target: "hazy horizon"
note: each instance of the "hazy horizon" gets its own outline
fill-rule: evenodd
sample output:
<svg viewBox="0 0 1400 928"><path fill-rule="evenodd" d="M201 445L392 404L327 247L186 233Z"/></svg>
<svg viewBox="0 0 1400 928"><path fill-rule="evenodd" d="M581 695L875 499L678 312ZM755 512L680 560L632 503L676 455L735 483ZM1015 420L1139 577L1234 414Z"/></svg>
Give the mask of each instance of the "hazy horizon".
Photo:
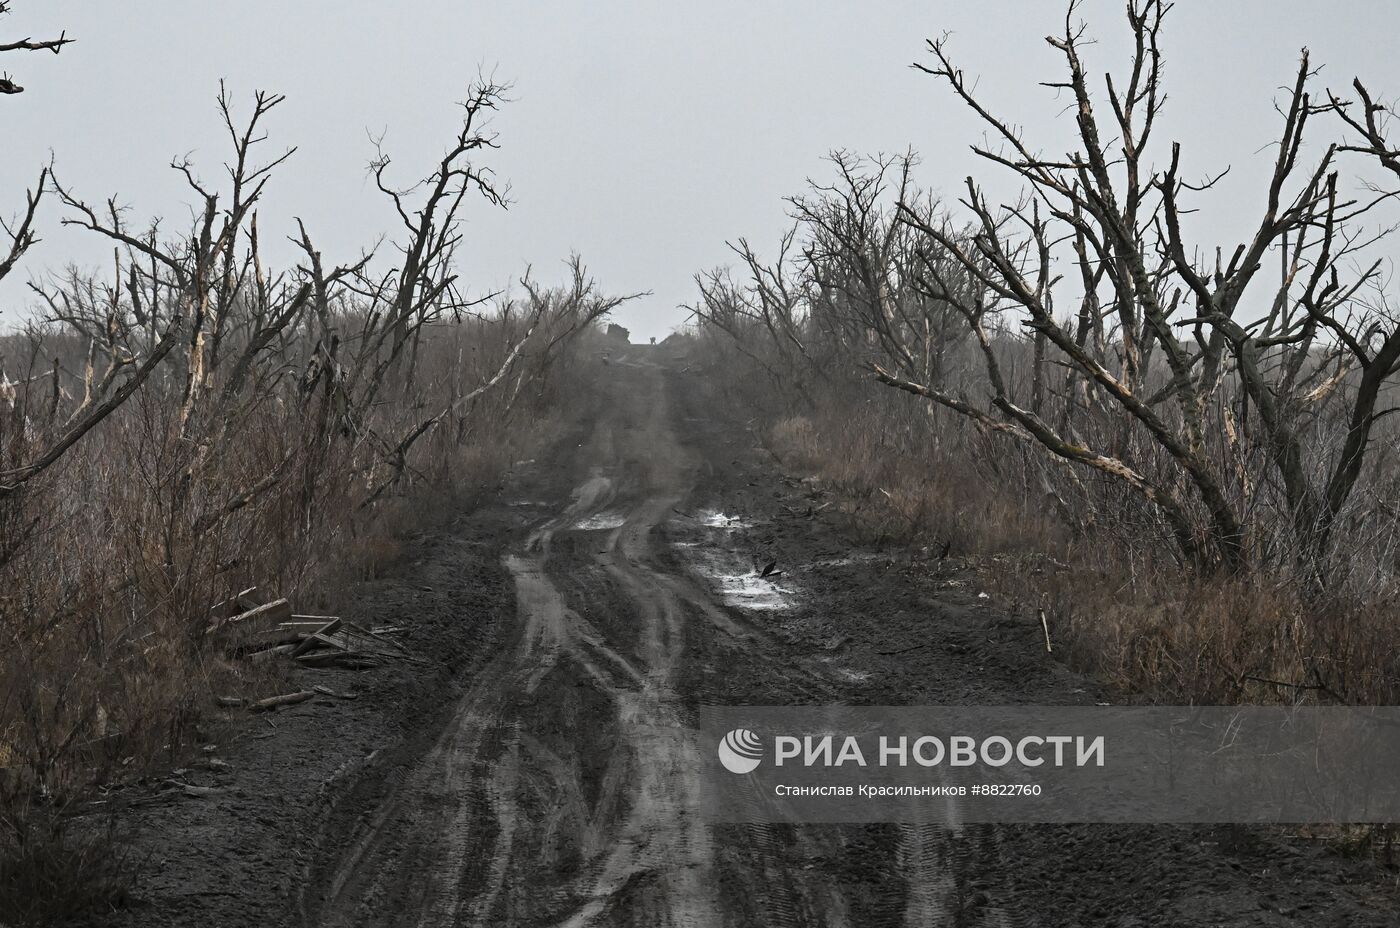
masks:
<svg viewBox="0 0 1400 928"><path fill-rule="evenodd" d="M6 131L0 166L0 214L12 217L51 150L62 181L90 202L116 195L138 223L153 215L183 221L190 199L168 162L189 153L203 178L217 179L227 149L213 101L222 77L244 112L255 88L281 92L289 98L271 119L268 152L299 147L268 188L260 224L266 241L281 240L301 216L329 262L348 260L392 228L390 209L365 174L379 133L402 181L428 172L454 128L457 101L481 69L513 84L513 102L494 119L502 147L483 160L513 187L509 211L470 205L462 273L477 294L506 286L532 264L540 280L558 279L569 252L577 251L606 290L653 292L616 314L638 340L663 335L684 318L677 305L693 298L692 274L730 260L724 242L744 236L766 254L786 224L784 198L821 173L828 150L920 152L919 182L953 197L969 172L1005 193L1005 178L967 152L982 132L939 82L908 66L926 58L925 39L951 31L953 54L997 109L1026 127L1029 138L1055 151L1072 127L1061 98L1036 82L1057 79L1061 60L1042 38L1063 28L1063 6L1043 3L890 3L860 11L828 0L800 5L721 3L669 8L618 3L494 5L418 0L388 6L363 2L279 4L261 0L220 8L161 0L139 4L22 0L0 24L4 38L49 37L65 30L78 41L59 56L12 53L4 65L27 92L0 100ZM1357 74L1386 99L1400 93L1400 67L1388 54L1400 9L1371 0L1349 5L1344 18L1316 3L1182 4L1170 15L1164 38L1169 101L1163 133L1182 142L1187 177L1234 169L1194 227L1224 244L1256 215L1264 193L1259 170L1280 125L1271 100L1294 76L1299 48L1310 45L1322 85L1345 89ZM0 324L14 323L30 300L24 281L70 262L96 266L111 250L92 235L60 227L60 204L50 199L39 218L40 242L0 289ZM1090 49L1093 74L1126 64L1126 35L1121 3L1094 0L1081 9L1099 43Z"/></svg>

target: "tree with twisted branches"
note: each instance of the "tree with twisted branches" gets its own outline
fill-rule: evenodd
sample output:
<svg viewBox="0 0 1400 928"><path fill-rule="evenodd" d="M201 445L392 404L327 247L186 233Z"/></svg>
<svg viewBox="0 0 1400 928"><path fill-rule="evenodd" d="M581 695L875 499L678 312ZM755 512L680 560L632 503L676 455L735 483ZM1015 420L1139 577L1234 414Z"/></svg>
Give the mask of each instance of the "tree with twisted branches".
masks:
<svg viewBox="0 0 1400 928"><path fill-rule="evenodd" d="M28 249L38 242L34 229L34 221L49 178L49 168L41 169L37 184L26 192L26 206L16 222L7 222L0 217L0 226L8 239L8 245L0 244L0 280L4 279L13 269ZM63 32L57 39L39 40L28 37L13 41L0 42L0 53L27 51L48 51L58 55L65 46L75 42ZM0 72L0 95L12 95L22 93L25 89L13 81L8 73ZM0 18L11 12L11 3L0 0Z"/></svg>
<svg viewBox="0 0 1400 928"><path fill-rule="evenodd" d="M1348 273L1351 260L1369 241L1352 222L1390 195L1382 192L1354 201L1338 194L1335 144L1305 163L1304 130L1324 111L1348 112L1336 102L1317 104L1309 91L1314 72L1305 49L1280 110L1283 122L1262 211L1250 236L1228 251L1188 243L1182 227L1183 201L1207 192L1220 178L1193 185L1181 178L1179 144L1162 151L1154 131L1163 105L1161 29L1171 5L1157 0L1133 0L1126 7L1135 52L1126 75L1105 75L1102 91L1092 85L1084 59L1085 27L1074 20L1079 3L1070 3L1062 33L1046 40L1063 57L1064 77L1046 85L1070 96L1077 130L1074 150L1056 157L1038 150L1011 121L994 113L950 56L946 38L929 42L933 63L916 67L939 79L980 119L993 142L972 147L977 155L1025 183L1023 198L996 207L971 176L965 182L966 227L904 207L903 219L925 236L923 283L930 293L960 312L984 355L991 408L952 399L937 386L876 368L883 383L926 397L1128 487L1160 514L1187 560L1211 570L1240 571L1252 560L1246 526L1251 492L1219 459L1240 454L1243 441L1265 451L1294 525L1296 550L1309 558L1325 553L1331 526L1353 483L1373 417L1375 385L1395 372L1389 340L1372 350L1376 320L1356 313L1357 294L1377 279L1376 263ZM1349 383L1343 352L1364 370L1347 443L1321 493L1312 472L1325 454L1307 446L1316 406ZM1035 344L1032 396L1024 400L1003 375L991 323L997 320L1025 326ZM1371 154L1390 151L1358 115L1353 120ZM1066 369L1064 391L1048 397L1047 363ZM1261 271L1270 251L1283 256L1277 284ZM1243 437L1231 425L1241 420L1250 424ZM1071 312L1061 315L1056 300L1069 301ZM949 256L959 273L948 275Z"/></svg>

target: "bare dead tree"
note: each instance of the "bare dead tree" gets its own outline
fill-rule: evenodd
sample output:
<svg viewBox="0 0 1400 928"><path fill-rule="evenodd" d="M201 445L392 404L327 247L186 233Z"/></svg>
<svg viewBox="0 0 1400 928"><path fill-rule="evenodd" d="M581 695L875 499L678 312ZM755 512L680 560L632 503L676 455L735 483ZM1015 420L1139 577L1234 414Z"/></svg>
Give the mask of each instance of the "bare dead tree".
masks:
<svg viewBox="0 0 1400 928"><path fill-rule="evenodd" d="M48 175L51 186L73 214L64 222L104 236L116 245L114 278L109 284L72 273L55 286L31 285L48 307L47 322L80 336L88 345L81 402L69 413L64 430L1 475L6 493L38 475L119 406L183 343L184 349L168 369L181 375L178 422L184 487L195 487L206 464L228 451L229 443L260 403L291 388L317 399L309 427L287 446L274 474L299 455L308 517L315 472L336 446L367 458L355 466L368 472L387 465L392 475L369 493L368 505L381 497L410 467L410 452L444 420L459 420L482 396L513 379L512 399L526 381L545 382L558 349L628 298L602 296L576 256L570 263L572 286L548 291L525 279L530 315L522 327L505 306L502 330L513 333L496 370L475 386L459 392L453 377L451 401L409 423L376 421L382 386L400 360L408 357L401 402L416 409L428 403L431 390L415 395L413 374L422 333L429 327L475 318L474 309L495 297L465 298L457 282L455 259L462 208L471 193L503 206L506 191L472 155L496 144L483 119L503 101L504 86L485 81L471 88L454 141L426 179L404 191L390 188L383 153L371 165L378 186L392 201L408 235L399 247L403 265L375 271L373 250L355 261L328 268L302 223L293 241L305 259L291 274L269 274L262 261L256 211L272 173L292 155L294 148L258 162L255 151L266 142L266 120L284 98L257 92L250 115L238 121L228 89L222 85L216 103L232 149L223 186L207 185L187 160L172 163L200 204L192 226L184 235L164 236L156 223L136 232L114 198L94 208ZM221 496L192 519L204 528L278 485L264 479ZM285 358L308 347L310 356L299 378Z"/></svg>
<svg viewBox="0 0 1400 928"><path fill-rule="evenodd" d="M727 334L739 350L764 369L779 391L792 394L799 405L811 405L813 388L874 358L905 377L927 382L942 379L950 359L969 337L958 313L920 286L924 237L898 215L901 202L931 217L938 213L937 201L914 187L911 174L917 161L913 153L865 158L839 150L830 155L835 180L809 180L806 193L786 199L793 224L780 241L775 261L765 262L745 238L730 247L739 260L737 268L721 268L696 277L701 299L689 309L702 326Z"/></svg>
<svg viewBox="0 0 1400 928"><path fill-rule="evenodd" d="M176 316L161 338L121 382L113 388L119 372L133 363L130 359L111 360L97 389L88 391L82 403L69 418L69 422L60 435L28 461L18 466L0 470L0 499L8 496L53 465L87 434L124 403L145 382L177 344L182 320Z"/></svg>
<svg viewBox="0 0 1400 928"><path fill-rule="evenodd" d="M453 413L467 406L505 380L544 317L544 307L537 308L527 325L525 331L511 347L498 368L491 376L461 397L456 397L436 412L413 425L388 451L384 456L391 470L390 476L373 489L361 505L367 507L372 505L401 480L408 467L408 455L417 441L435 429Z"/></svg>
<svg viewBox="0 0 1400 928"><path fill-rule="evenodd" d="M230 180L228 218L250 215L249 226L245 237L248 247L239 254L239 234L226 237L218 259L220 268L218 285L211 305L208 329L208 360L199 359L203 375L201 389L208 389L219 367L226 319L235 312L235 301L251 301L251 315L260 328L264 328L269 288L262 276L255 215L250 213L251 205L258 201L271 174L296 152L293 146L262 164L254 165L251 160L254 148L268 140L261 126L267 116L286 99L282 96L259 91L254 95L253 112L243 127L236 124L231 97L221 80L218 101L219 112L233 149L233 161L224 166ZM263 344L272 336L264 333Z"/></svg>
<svg viewBox="0 0 1400 928"><path fill-rule="evenodd" d="M902 215L928 239L925 279L931 292L960 310L983 352L992 393L990 410L976 416L1014 426L1005 432L1033 441L1055 456L1110 476L1131 488L1161 513L1187 558L1202 567L1238 570L1248 563L1241 497L1215 462L1207 416L1223 382L1237 371L1258 414L1301 534L1318 523L1302 479L1297 442L1288 435L1297 416L1275 408L1273 389L1248 371L1257 352L1306 343L1324 317L1335 319L1373 272L1340 284L1338 260L1353 249L1338 244L1337 229L1375 204L1343 202L1336 196L1334 145L1306 168L1301 165L1305 127L1318 111L1307 90L1312 73L1305 52L1282 110L1284 122L1263 214L1253 235L1207 271L1199 266L1199 250L1182 240L1180 198L1210 189L1214 180L1192 187L1179 178L1179 148L1173 144L1168 169L1153 171L1151 142L1163 99L1160 38L1168 5L1152 0L1134 0L1126 13L1136 49L1127 76L1104 78L1110 118L1099 117L1081 53L1085 28L1074 21L1078 4L1070 4L1063 33L1046 40L1064 56L1065 77L1048 85L1072 97L1079 147L1064 157L1043 156L1009 121L991 112L949 56L946 39L928 43L935 64L917 66L942 81L984 123L995 144L974 146L977 155L1019 177L1027 186L1027 199L994 208L971 177L962 203L973 219L970 235L905 208ZM986 322L990 314L1008 314L1030 329L1036 342L1034 387L1028 407L1020 404L1001 375ZM1247 295L1263 289L1259 272L1270 248L1292 248L1294 269L1271 299L1275 308L1262 325L1240 322ZM1057 253L1068 242L1079 269L1078 307L1069 326L1056 317L1055 295L1066 289ZM1047 347L1067 370L1058 423L1043 416ZM1078 406L1112 411L1119 430L1099 433L1107 448L1089 444ZM882 381L968 413L928 385L881 372ZM981 291L951 285L939 261L950 254ZM1165 453L1173 468L1154 475L1140 462L1152 450Z"/></svg>
<svg viewBox="0 0 1400 928"><path fill-rule="evenodd" d="M219 107L234 140L235 160L228 168L232 189L229 208L221 211L219 194L201 183L188 161L172 162L203 205L189 235L162 242L154 226L145 236L131 232L115 199L108 199L101 212L76 197L46 171L53 189L74 215L63 222L103 235L118 246L115 281L100 295L90 284L85 291L72 280L54 294L35 284L34 288L50 309L50 321L70 328L90 340L82 402L70 413L63 430L31 455L31 459L0 471L0 495L10 494L57 462L76 443L124 403L158 369L182 339L187 344L179 422L180 433L206 454L229 422L225 416L216 429L195 435L195 415L217 369L217 352L211 362L207 346L210 334L219 334L222 317L249 291L249 269L257 266L256 236L245 258L234 251L273 168L285 161L291 151L262 166L250 163L249 148L261 141L257 125L283 98L259 93L245 132L234 132L228 94L221 89ZM254 316L261 320L234 367L233 390L242 382L252 358L293 322L309 298L309 285L280 289L281 299L272 305L266 281L259 281ZM95 377L95 363L100 356L104 373ZM188 466L197 467L199 455Z"/></svg>
<svg viewBox="0 0 1400 928"><path fill-rule="evenodd" d="M397 246L404 260L393 276L367 284L374 300L383 305L376 307L376 332L372 342L376 355L385 349L371 376L371 399L387 373L398 368L407 348L416 344L421 327L447 314L455 314L482 304L495 295L465 300L455 287L457 278L452 269L456 250L461 241L459 213L467 197L474 193L496 207L507 205L508 188L500 184L491 170L472 161L474 154L497 147L496 136L485 123L506 99L509 88L486 78L472 85L462 106L462 121L455 138L432 173L406 189L392 186L387 175L392 160L381 150L370 166L377 188L390 200L408 237ZM406 387L412 382L413 363L411 356L404 381Z"/></svg>
<svg viewBox="0 0 1400 928"><path fill-rule="evenodd" d="M564 286L549 288L541 286L533 277L529 268L519 282L527 295L529 312L540 311L548 322L547 337L535 359L541 379L547 376L548 371L563 346L624 304L650 295L650 291L641 291L619 296L605 294L589 273L580 256L574 253L567 259L568 281Z"/></svg>
<svg viewBox="0 0 1400 928"><path fill-rule="evenodd" d="M781 239L776 257L770 265L760 258L745 238L728 245L742 263L742 277L737 281L730 270L723 267L695 277L701 298L687 309L700 324L727 334L741 350L764 368L776 389L791 395L797 404L810 404L810 383L819 368L809 348L810 322L808 294L796 263L800 256L797 238L799 228L795 225Z"/></svg>
<svg viewBox="0 0 1400 928"><path fill-rule="evenodd" d="M759 326L768 329L754 303L745 291L745 284L736 281L730 268L722 267L699 273L694 278L700 297L696 302L685 307L701 331L717 331L730 338L739 351L764 368L770 380L779 385L788 382L788 373L771 364L762 353L756 353L749 345L761 339L756 333Z"/></svg>
<svg viewBox="0 0 1400 928"><path fill-rule="evenodd" d="M1285 427L1276 430L1280 468L1290 475L1289 486L1297 486L1295 507L1319 554L1326 554L1332 542L1334 526L1360 479L1378 420L1398 410L1395 406L1378 410L1383 388L1400 373L1400 319L1383 303L1343 316L1359 288L1380 273L1378 260L1346 287L1340 283L1333 260L1325 280L1321 270L1330 263L1319 257L1299 305L1303 311L1293 319L1276 311L1270 316L1270 334L1300 355L1321 335L1331 338L1331 364L1318 364L1314 370L1332 372L1305 395L1306 402L1315 403L1335 393L1348 393L1345 415L1346 429L1342 447L1319 485L1309 484L1296 463L1301 457L1297 432ZM1393 177L1400 180L1400 155L1387 136L1389 113L1358 78L1353 80L1354 100L1344 100L1329 92L1330 108L1357 137L1336 149L1369 157ZM1300 360L1289 366L1285 384L1295 390L1279 390L1275 384L1261 383L1260 368L1248 351L1258 347L1235 332L1235 342L1244 350L1240 370L1263 415L1280 415L1276 405L1268 409L1270 387L1293 405ZM1340 228L1330 209L1319 233L1322 255L1351 253L1358 237ZM1336 175L1328 176L1325 194L1332 210L1336 210ZM1349 370L1359 370L1353 389L1345 390ZM1382 197L1400 196L1400 187L1392 187Z"/></svg>
<svg viewBox="0 0 1400 928"><path fill-rule="evenodd" d="M860 158L839 150L829 157L838 177L832 184L809 181L810 194L789 199L795 217L805 229L804 273L808 281L813 328L827 340L852 348L856 353L876 356L906 376L928 383L945 380L947 358L968 338L959 316L945 301L921 286L923 261L928 258L921 235L899 215L901 206L928 217L938 215L938 202L914 188L911 175L917 161L912 152L893 157ZM957 272L949 266L944 278L951 281Z"/></svg>
<svg viewBox="0 0 1400 928"><path fill-rule="evenodd" d="M153 233L142 238L129 230L115 199L108 199L101 213L54 181L59 196L75 215L63 222L102 235L128 250L131 270L136 273L142 258L153 266L151 287L165 294L166 325L176 319L187 335L185 379L181 402L180 429L187 435L197 407L210 379L207 351L208 338L219 308L217 300L227 275L220 272L220 263L229 256L230 243L236 241L260 196L267 176L262 173L251 189L241 191L226 212L219 209L220 195L200 182L191 164L178 160L170 166L181 174L202 205L189 235L164 243ZM152 300L151 319L159 318L158 301ZM235 177L234 188L240 190L247 174ZM260 107L254 121L264 112Z"/></svg>

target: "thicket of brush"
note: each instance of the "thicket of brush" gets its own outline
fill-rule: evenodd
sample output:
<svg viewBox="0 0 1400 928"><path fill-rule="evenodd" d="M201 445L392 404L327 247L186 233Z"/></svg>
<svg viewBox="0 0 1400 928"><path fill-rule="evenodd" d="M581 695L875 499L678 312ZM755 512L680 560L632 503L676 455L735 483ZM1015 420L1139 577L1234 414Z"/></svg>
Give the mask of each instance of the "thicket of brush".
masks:
<svg viewBox="0 0 1400 928"><path fill-rule="evenodd" d="M740 240L740 267L701 274L694 316L715 366L743 367L750 376L726 375L750 407L767 410L774 449L854 495L877 536L995 560L987 575L1015 600L1046 608L1052 635L1080 665L1148 698L1201 703L1308 700L1392 705L1400 695L1400 610L1394 606L1400 560L1400 459L1393 413L1400 400L1400 326L1386 299L1384 211L1400 176L1383 109L1358 79L1345 95L1317 92L1306 52L1279 112L1283 124L1271 176L1260 179L1262 211L1252 236L1236 245L1190 240L1188 232L1209 227L1212 187L1180 180L1181 151L1161 138L1163 3L1130 2L1127 21L1136 51L1130 67L1101 84L1087 77L1084 30L1071 15L1050 43L1061 55L1076 144L1066 155L1046 156L978 94L940 41L930 43L928 72L983 121L988 140L974 150L1025 185L1020 198L995 207L971 178L959 203L941 203L914 184L915 158L833 155L834 177L789 200L794 224L771 261Z"/></svg>
<svg viewBox="0 0 1400 928"><path fill-rule="evenodd" d="M223 183L214 184L192 164L177 163L199 207L190 227L175 233L153 220L138 225L111 202L94 208L45 170L29 197L26 219L11 226L9 270L33 243L46 206L112 244L111 269L35 278L32 317L0 338L0 912L7 923L39 923L121 892L123 863L110 835L91 820L69 829L69 817L102 785L179 759L218 694L248 694L276 671L227 660L206 633L212 606L253 585L288 598L303 612L333 608L344 583L382 568L395 557L395 532L428 519L428 506L492 487L513 460L532 456L578 389L579 346L596 335L594 323L621 301L602 295L576 258L564 285L544 288L528 277L511 293L469 298L455 268L460 213L469 202L502 203L490 173L473 159L495 143L482 121L500 102L501 87L486 83L471 89L459 130L431 173L405 187L394 186L386 157L372 171L403 223L391 246L340 263L321 255L306 228L287 229L300 252L294 265L278 271L265 262L257 211L275 169L291 152L263 158L263 126L281 98L260 93L243 119L225 93L218 102L233 148Z"/></svg>

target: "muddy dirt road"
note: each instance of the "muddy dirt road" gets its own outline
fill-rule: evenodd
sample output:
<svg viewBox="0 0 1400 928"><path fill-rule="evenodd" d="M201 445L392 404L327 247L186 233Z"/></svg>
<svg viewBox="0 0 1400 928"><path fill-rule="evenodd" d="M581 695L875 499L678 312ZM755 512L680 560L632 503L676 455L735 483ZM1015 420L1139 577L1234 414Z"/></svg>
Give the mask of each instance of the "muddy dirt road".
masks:
<svg viewBox="0 0 1400 928"><path fill-rule="evenodd" d="M419 624L415 648L441 658L435 669L375 671L383 678L355 680L365 698L354 704L317 701L280 714L276 732L228 748L239 787L223 805L156 807L143 822L166 867L129 924L281 924L307 926L761 926L1396 925L1394 903L1365 864L1277 840L1195 828L1097 827L706 826L695 814L700 751L686 724L702 704L1083 704L1109 698L1044 655L1034 621L992 608L958 567L911 560L908 552L858 548L849 542L849 518L822 489L782 470L696 373L657 349L634 349L603 367L578 430L548 457L521 468L500 501L424 541L411 575L365 593L379 614ZM760 579L754 567L777 559L782 576Z"/></svg>
<svg viewBox="0 0 1400 928"><path fill-rule="evenodd" d="M758 622L724 606L723 583L743 583L748 564L723 565L710 550L688 570L658 529L670 521L695 522L698 535L720 547L732 522L716 511L685 515L702 474L714 474L715 464L682 443L662 368L643 356L615 362L591 432L563 465L576 483L548 517L502 557L514 583L517 614L513 640L477 677L436 741L306 895L306 922L324 926L500 924L621 924L718 926L735 922L733 891L719 880L721 842L697 816L699 747L689 734L682 668L695 637L760 651L777 664L786 658ZM773 905L764 923L787 924L798 917L796 897L815 893L771 855L771 835L759 832L738 848L776 871L761 876ZM798 670L811 696L831 695L818 672ZM751 595L782 596L775 584L754 579ZM721 589L706 586L706 573Z"/></svg>

